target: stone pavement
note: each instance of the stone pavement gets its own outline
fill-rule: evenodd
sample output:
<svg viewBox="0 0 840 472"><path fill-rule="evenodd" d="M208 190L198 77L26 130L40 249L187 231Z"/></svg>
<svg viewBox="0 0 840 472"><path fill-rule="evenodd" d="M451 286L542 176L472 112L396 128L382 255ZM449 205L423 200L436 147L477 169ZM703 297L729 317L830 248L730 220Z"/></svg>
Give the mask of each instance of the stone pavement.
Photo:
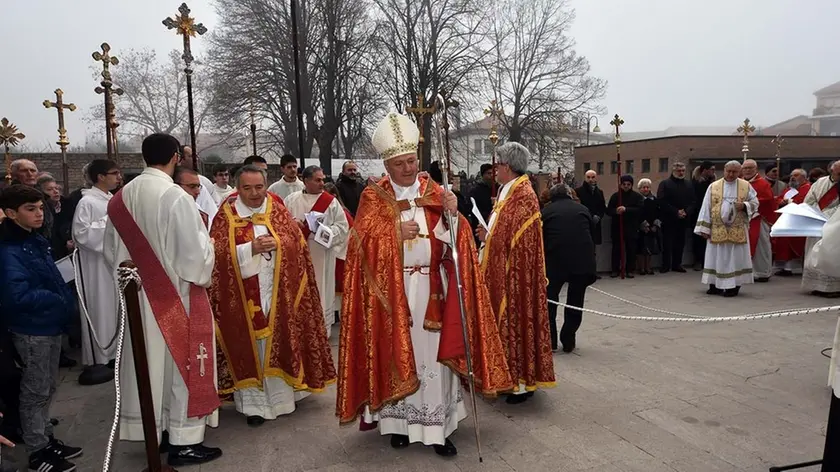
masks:
<svg viewBox="0 0 840 472"><path fill-rule="evenodd" d="M836 312L761 321L711 324L630 322L585 315L575 354L555 354L558 387L540 392L522 406L479 401L484 464L478 463L471 416L453 436L460 454L450 461L417 444L399 452L390 448L388 439L375 432L362 433L355 427L339 427L334 416L335 390L303 400L295 413L253 430L229 405L223 409L220 428L208 431L207 444L224 448L224 457L205 466L180 469L206 472L239 470L296 472L411 471L726 472L760 472L777 465L816 459L822 455L830 392L826 386L828 362L819 352L830 345L837 320ZM770 283L747 286L736 300L706 296L695 271L684 274L660 274L622 281L610 279L599 281L596 287L646 305L703 315L733 315L789 308L824 306L832 303L801 293L798 278L773 278ZM56 431L66 442L85 447L85 454L77 462L80 471L100 470L113 410L113 386L81 387L74 382L79 371L62 371L63 379L52 413L63 421ZM118 443L114 471L141 471L144 461L141 443ZM639 310L590 291L586 306L615 314L643 314Z"/></svg>

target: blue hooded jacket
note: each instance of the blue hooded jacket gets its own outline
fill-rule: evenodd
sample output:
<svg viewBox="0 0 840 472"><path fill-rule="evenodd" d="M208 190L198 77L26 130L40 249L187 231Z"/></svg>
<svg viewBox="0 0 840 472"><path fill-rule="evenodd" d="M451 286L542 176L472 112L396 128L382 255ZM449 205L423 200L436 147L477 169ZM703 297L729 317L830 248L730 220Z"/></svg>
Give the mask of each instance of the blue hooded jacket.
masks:
<svg viewBox="0 0 840 472"><path fill-rule="evenodd" d="M72 292L64 281L52 258L49 243L43 236L34 232L28 232L7 218L0 226L0 311L2 311L2 325L13 333L37 336L53 336L62 334L75 312L75 302Z"/></svg>

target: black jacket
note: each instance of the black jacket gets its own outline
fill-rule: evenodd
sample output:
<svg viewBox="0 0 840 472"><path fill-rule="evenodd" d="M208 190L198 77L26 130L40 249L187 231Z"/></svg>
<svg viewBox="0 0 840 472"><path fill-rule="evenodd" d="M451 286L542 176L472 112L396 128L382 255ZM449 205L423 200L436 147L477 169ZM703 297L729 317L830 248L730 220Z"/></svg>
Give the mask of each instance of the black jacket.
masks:
<svg viewBox="0 0 840 472"><path fill-rule="evenodd" d="M475 199L477 207L485 222L489 221L490 216L493 208L492 197L492 190L491 186L481 179L470 192L470 197Z"/></svg>
<svg viewBox="0 0 840 472"><path fill-rule="evenodd" d="M67 242L72 239L72 224L75 208L71 205L67 197L61 197L61 209L59 213L55 213L54 208L50 207L50 210L53 214L53 228L50 240L53 258L57 260L69 255L70 252L67 248Z"/></svg>
<svg viewBox="0 0 840 472"><path fill-rule="evenodd" d="M594 188L585 182L582 186L578 187L575 191L582 205L588 209L593 219L598 221L593 225L592 234L593 243L597 245L602 243L602 239L601 220L606 213L606 204L604 195L602 190L596 186Z"/></svg>
<svg viewBox="0 0 840 472"><path fill-rule="evenodd" d="M694 202L695 202L692 213L690 215L692 226L695 224L699 216L700 209L706 193L711 184L713 183L714 179L708 179L700 180L692 179L691 185L694 197Z"/></svg>
<svg viewBox="0 0 840 472"><path fill-rule="evenodd" d="M620 228L618 215L616 211L618 204L618 198L619 192L623 193L621 205L627 208L624 214L624 233L625 239L636 238L641 224L644 199L641 194L633 190L625 191L620 191L612 195L607 207L606 214L612 217L611 228L611 233L613 236L613 240L617 240Z"/></svg>
<svg viewBox="0 0 840 472"><path fill-rule="evenodd" d="M592 218L588 209L565 195L560 195L541 210L547 276L551 279L567 281L573 278L584 277L589 285L594 282L596 273L595 246L591 236Z"/></svg>
<svg viewBox="0 0 840 472"><path fill-rule="evenodd" d="M341 174L335 183L339 196L340 200L353 217L355 218L361 196L365 186L361 181L347 177L343 174Z"/></svg>
<svg viewBox="0 0 840 472"><path fill-rule="evenodd" d="M672 176L660 183L656 196L658 200L662 218L664 222L671 223L680 223L687 225L690 220L690 216L695 210L695 195L690 183L685 179L678 179ZM678 218L678 211L682 209L686 212L686 217L682 219Z"/></svg>

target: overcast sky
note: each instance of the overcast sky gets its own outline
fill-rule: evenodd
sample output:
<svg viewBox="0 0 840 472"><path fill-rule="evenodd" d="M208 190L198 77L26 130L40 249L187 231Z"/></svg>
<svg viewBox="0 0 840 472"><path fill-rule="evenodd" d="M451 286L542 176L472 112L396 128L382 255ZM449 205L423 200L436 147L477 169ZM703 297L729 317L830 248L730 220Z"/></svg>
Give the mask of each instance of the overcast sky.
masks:
<svg viewBox="0 0 840 472"><path fill-rule="evenodd" d="M840 80L840 62L837 58L837 20L840 16L840 0L569 0L578 13L572 33L577 42L577 52L589 58L594 74L610 82L604 104L610 116L618 112L625 120L625 131L648 131L677 126L737 126L747 116L758 126L768 126L799 114L809 114L815 105L813 91ZM155 48L159 54L181 46L180 38L160 24L164 17L176 14L179 0L126 0L107 2L88 0L6 0L0 25L0 42L6 50L0 78L0 113L19 126L31 150L39 150L56 139L56 113L41 106L44 99L54 99L54 88L63 88L66 100L76 103L80 110L68 114L67 125L70 143L83 143L86 125L81 118L91 106L100 106L102 97L92 92L97 83L90 75L91 55L103 41L109 42L115 55L128 48ZM215 20L210 0L191 0L193 15L212 30ZM201 52L202 40L198 39L194 50ZM604 117L601 126L606 129L609 118Z"/></svg>

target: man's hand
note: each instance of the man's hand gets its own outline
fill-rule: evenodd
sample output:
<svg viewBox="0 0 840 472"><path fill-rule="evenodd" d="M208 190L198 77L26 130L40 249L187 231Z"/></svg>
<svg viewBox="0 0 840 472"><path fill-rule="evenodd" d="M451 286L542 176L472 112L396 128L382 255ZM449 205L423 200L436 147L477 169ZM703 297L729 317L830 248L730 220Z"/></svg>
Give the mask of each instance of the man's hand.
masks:
<svg viewBox="0 0 840 472"><path fill-rule="evenodd" d="M779 204L779 206L780 208L785 206L791 202L787 199L783 199Z"/></svg>
<svg viewBox="0 0 840 472"><path fill-rule="evenodd" d="M457 197L454 193L450 191L445 191L443 198L443 206L445 210L454 215L458 212L458 201Z"/></svg>
<svg viewBox="0 0 840 472"><path fill-rule="evenodd" d="M618 206L616 210L617 214L622 214L626 211L626 207L624 206Z"/></svg>
<svg viewBox="0 0 840 472"><path fill-rule="evenodd" d="M75 247L74 241L73 240L69 240L68 242L67 240L66 246L69 251L72 251Z"/></svg>
<svg viewBox="0 0 840 472"><path fill-rule="evenodd" d="M2 444L2 445L14 448L16 446L15 445L12 441L8 439L3 436L0 436L0 444Z"/></svg>
<svg viewBox="0 0 840 472"><path fill-rule="evenodd" d="M276 249L276 242L272 236L268 235L263 235L258 237L252 241L252 255L256 255L270 252Z"/></svg>
<svg viewBox="0 0 840 472"><path fill-rule="evenodd" d="M736 202L735 205L735 209L738 211L745 211L746 209L746 204L743 202Z"/></svg>
<svg viewBox="0 0 840 472"><path fill-rule="evenodd" d="M416 221L412 220L410 221L402 222L400 226L401 232L401 237L403 241L415 239L419 233L420 229L419 225Z"/></svg>
<svg viewBox="0 0 840 472"><path fill-rule="evenodd" d="M701 235L704 239L709 240L711 235L706 233L701 233Z"/></svg>
<svg viewBox="0 0 840 472"><path fill-rule="evenodd" d="M479 225L476 230L475 233L478 237L481 242L486 242L487 232L484 227Z"/></svg>
<svg viewBox="0 0 840 472"><path fill-rule="evenodd" d="M678 213L678 218L683 219L685 218L687 214L686 213L684 209L679 209L677 215Z"/></svg>

